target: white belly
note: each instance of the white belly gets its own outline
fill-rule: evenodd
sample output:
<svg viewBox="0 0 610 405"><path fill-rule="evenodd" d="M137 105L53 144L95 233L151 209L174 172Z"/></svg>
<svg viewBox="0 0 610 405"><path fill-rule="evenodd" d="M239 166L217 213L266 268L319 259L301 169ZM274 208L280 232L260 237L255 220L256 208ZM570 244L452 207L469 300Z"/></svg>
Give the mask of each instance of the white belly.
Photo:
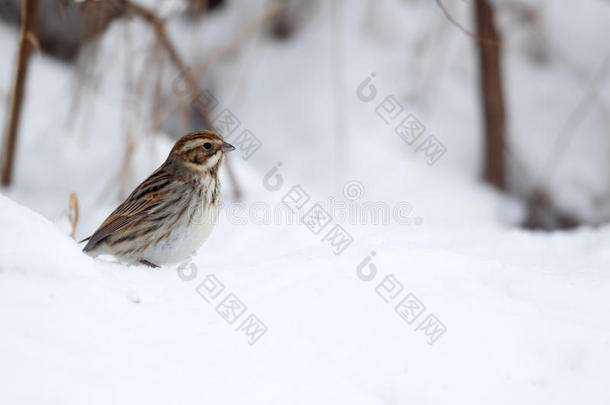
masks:
<svg viewBox="0 0 610 405"><path fill-rule="evenodd" d="M200 212L194 214L190 224L188 223L189 219L189 215L184 215L182 219L176 223L167 239L157 245L152 246L143 253L142 257L150 262L158 265L178 263L186 259L194 254L208 238L217 222L218 218L218 209L212 209L202 213Z"/></svg>

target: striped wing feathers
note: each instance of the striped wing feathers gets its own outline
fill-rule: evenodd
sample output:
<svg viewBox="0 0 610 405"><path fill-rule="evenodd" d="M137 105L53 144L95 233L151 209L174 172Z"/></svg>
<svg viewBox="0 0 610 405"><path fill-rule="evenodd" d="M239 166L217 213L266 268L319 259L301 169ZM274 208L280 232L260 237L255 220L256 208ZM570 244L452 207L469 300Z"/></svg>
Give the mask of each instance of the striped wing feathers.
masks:
<svg viewBox="0 0 610 405"><path fill-rule="evenodd" d="M109 216L91 236L87 238L88 242L82 251L87 252L96 247L110 236L119 231L127 228L138 223L147 216L155 212L164 200L161 196L167 192L167 187L171 182L171 175L161 168L156 171L136 188L128 198L112 212Z"/></svg>

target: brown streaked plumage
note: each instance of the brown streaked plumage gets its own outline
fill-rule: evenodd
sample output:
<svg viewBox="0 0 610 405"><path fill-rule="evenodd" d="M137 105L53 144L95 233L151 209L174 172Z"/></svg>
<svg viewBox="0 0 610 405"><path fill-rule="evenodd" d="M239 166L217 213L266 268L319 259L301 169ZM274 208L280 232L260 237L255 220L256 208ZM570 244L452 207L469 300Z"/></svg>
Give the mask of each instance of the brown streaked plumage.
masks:
<svg viewBox="0 0 610 405"><path fill-rule="evenodd" d="M164 264L180 262L193 254L208 237L218 217L221 199L218 172L226 152L234 150L233 146L225 142L220 135L210 131L197 131L188 134L179 139L172 149L166 161L134 190L126 200L116 208L87 241L83 251L94 256L101 254L111 254L130 263L138 262L154 267Z"/></svg>

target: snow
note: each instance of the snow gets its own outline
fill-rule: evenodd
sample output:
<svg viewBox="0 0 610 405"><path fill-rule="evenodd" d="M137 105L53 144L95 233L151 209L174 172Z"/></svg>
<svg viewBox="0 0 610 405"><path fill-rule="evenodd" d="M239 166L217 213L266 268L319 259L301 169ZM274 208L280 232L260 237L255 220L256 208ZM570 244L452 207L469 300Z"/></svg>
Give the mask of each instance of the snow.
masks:
<svg viewBox="0 0 610 405"><path fill-rule="evenodd" d="M286 234L307 233L306 229L266 229L270 243L255 243L261 233L255 225L232 230L220 223L214 246L205 246L195 262L200 265L195 279L186 282L170 269L155 270L98 261L81 254L75 242L39 215L2 196L0 312L3 323L2 403L105 403L109 402L190 403L209 401L224 403L389 403L416 400L425 402L568 403L580 400L588 393L587 402L602 403L608 399L607 374L610 358L608 330L608 249L610 229L547 237L519 232L485 231L465 237L455 234L451 241L421 242L383 238L377 242L364 239L335 259L324 246L290 250L279 242ZM267 332L253 345L197 293L197 286L212 273L269 327ZM448 327L434 345L427 345L427 335L404 322L374 289L390 273L405 286L401 297L411 291ZM360 280L355 267L374 249L377 277L369 282ZM248 242L264 259L242 258ZM242 259L233 260L231 252L238 252ZM541 257L544 250L558 253Z"/></svg>
<svg viewBox="0 0 610 405"><path fill-rule="evenodd" d="M13 186L0 194L0 381L0 403L54 403L388 404L421 403L529 404L608 403L610 366L610 226L546 233L523 231L515 226L524 215L523 203L483 186L478 179L480 147L474 52L470 43L432 4L383 0L376 9L378 19L366 17L367 2L344 8L338 24L342 53L334 59L332 13L328 4L313 9L291 42L274 43L260 32L210 70L220 110L228 107L264 144L248 161L234 156L232 163L244 190L245 202L234 202L225 172L222 179L226 206L212 235L187 267L152 269L88 257L71 237L67 214L69 193L77 192L81 212L75 240L88 236L133 187L164 161L179 125L152 134L146 117L148 105L139 106L125 89L125 46L137 51L131 71L137 72L150 38L147 27L132 21L128 36L122 23L114 24L104 39L92 74L99 80L84 93L73 122L69 120L75 71L38 54L32 61ZM526 60L517 35L507 37L506 53L511 136L519 165L538 175L549 147L586 87L559 60L541 68ZM564 206L597 218L604 213L593 202L607 188L602 175L608 143L604 138L603 103L579 127L553 178L542 177L543 183ZM546 3L549 34L591 78L603 61L604 53L578 44L588 41L602 50L608 29L608 12L601 2ZM178 19L168 27L183 55L205 58L262 10L252 2L216 12L197 30ZM375 113L375 108L386 95L394 95L413 114L448 148L435 165L428 165L422 153L404 143ZM310 196L303 213L319 202L332 216L332 224L315 236L304 223L287 223L285 212L277 212L291 189L298 184ZM342 61L347 137L343 146L334 143L333 60ZM391 212L399 205L411 207L408 226L392 220L379 226L361 219L365 204L378 202ZM338 256L323 235L337 222L354 238ZM426 307L410 324L400 317L395 308L411 293ZM356 97L356 87L373 71L378 99L367 104ZM221 317L223 300L232 294L246 307L231 324ZM16 33L0 24L0 49L8 62L15 52ZM136 143L131 168L119 177L128 126ZM267 328L264 334L249 335L241 326L253 315ZM0 92L7 95L13 64L1 63ZM433 315L447 330L427 336L423 322ZM412 45L426 29L433 34L423 52L415 56ZM468 24L469 3L454 5L455 17ZM203 289L217 283L225 287L214 298ZM513 177L529 186L532 181L514 168ZM167 96L176 74L166 69ZM598 98L607 100L607 87L599 89ZM202 39L189 44L192 32ZM269 185L281 177L277 191Z"/></svg>
<svg viewBox="0 0 610 405"><path fill-rule="evenodd" d="M76 243L39 215L2 196L0 301L3 324L3 401L7 403L105 403L109 402L186 403L209 401L224 403L388 403L415 400L426 402L494 402L569 403L583 399L583 391L589 394L587 402L601 403L608 399L606 380L609 362L607 245L610 241L610 229L547 237L518 232L489 231L473 235L470 243L455 234L450 248L388 240L359 242L338 258L331 258L324 246L292 251L274 258L275 245L260 242L256 247L265 258L242 264L227 257L247 239L261 237L257 227L251 226L231 231L225 226L216 240L236 240L223 250L205 246L196 261L201 266L195 279L185 282L172 269L153 270L97 261L80 253ZM406 324L375 291L376 284L392 273L408 292L414 293L447 327L447 332L431 347L425 334ZM227 323L195 290L207 274L213 274L268 326L268 331L251 347L248 337ZM357 276L356 268L369 249L379 252L373 261L379 270L375 279L366 283ZM270 227L270 239L276 240L290 231ZM558 254L537 258L544 249Z"/></svg>

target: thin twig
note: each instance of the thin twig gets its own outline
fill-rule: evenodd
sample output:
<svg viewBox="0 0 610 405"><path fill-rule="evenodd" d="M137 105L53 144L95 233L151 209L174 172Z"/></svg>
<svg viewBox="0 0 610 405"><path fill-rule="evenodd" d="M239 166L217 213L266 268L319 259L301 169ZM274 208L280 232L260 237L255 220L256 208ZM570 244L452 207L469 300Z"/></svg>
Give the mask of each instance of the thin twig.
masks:
<svg viewBox="0 0 610 405"><path fill-rule="evenodd" d="M231 52L248 39L250 38L252 33L261 25L273 18L280 13L285 5L283 1L276 0L272 4L261 16L253 20L249 23L231 39L228 43L217 50L213 53L201 64L197 68L197 73L201 73L207 69L210 66Z"/></svg>
<svg viewBox="0 0 610 405"><path fill-rule="evenodd" d="M491 45L497 45L497 41L486 38L481 37L475 33L470 31L466 28L460 23L456 20L452 16L444 5L441 0L435 0L437 5L441 10L449 22L455 26L466 35L470 37L476 41Z"/></svg>
<svg viewBox="0 0 610 405"><path fill-rule="evenodd" d="M126 13L135 15L141 18L149 24L153 29L161 46L163 47L168 55L170 60L181 74L185 77L190 90L192 99L195 99L201 92L195 75L191 69L187 67L180 57L175 47L169 38L165 29L164 21L157 16L154 12L129 0L122 0L124 8ZM213 128L207 109L200 103L192 103L194 107L200 115L204 123L207 128ZM234 175L229 164L225 165L229 175L229 179L232 184L234 192L237 197L241 196L241 191L235 175ZM112 1L116 4L116 0L107 0Z"/></svg>
<svg viewBox="0 0 610 405"><path fill-rule="evenodd" d="M569 116L562 128L557 138L556 138L539 175L534 188L540 183L540 179L552 175L551 170L563 156L570 142L571 138L574 134L574 131L586 117L590 111L590 107L594 104L598 97L599 90L603 88L602 84L606 80L606 76L610 73L610 52L606 56L601 66L595 74L588 87L585 93L576 107Z"/></svg>

